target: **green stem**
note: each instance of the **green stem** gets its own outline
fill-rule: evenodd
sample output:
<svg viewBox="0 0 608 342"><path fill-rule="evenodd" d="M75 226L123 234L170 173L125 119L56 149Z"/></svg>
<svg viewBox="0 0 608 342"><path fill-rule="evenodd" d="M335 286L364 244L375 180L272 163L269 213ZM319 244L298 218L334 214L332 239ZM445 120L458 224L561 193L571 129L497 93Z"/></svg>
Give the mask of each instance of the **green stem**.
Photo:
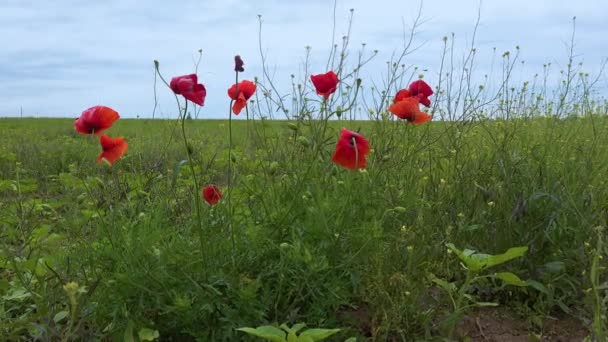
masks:
<svg viewBox="0 0 608 342"><path fill-rule="evenodd" d="M195 188L193 192L195 203L197 218L197 222L201 255L203 259L203 263L205 266L205 251L204 234L203 230L202 221L200 197L199 193L200 189L194 168L193 162L185 130L185 122L187 113L188 103L187 99L183 112L181 116L181 125L182 135L188 158L188 163L194 183Z"/></svg>
<svg viewBox="0 0 608 342"><path fill-rule="evenodd" d="M232 194L232 172L233 174L232 165L232 143L233 145L232 136L232 106L234 101L233 98L230 102L229 113L229 147L228 170L228 196L227 200L229 216L229 227L230 235L232 246L232 258L233 266L235 266L236 244L233 224L232 201L231 202ZM238 70L235 74L235 94L238 99Z"/></svg>

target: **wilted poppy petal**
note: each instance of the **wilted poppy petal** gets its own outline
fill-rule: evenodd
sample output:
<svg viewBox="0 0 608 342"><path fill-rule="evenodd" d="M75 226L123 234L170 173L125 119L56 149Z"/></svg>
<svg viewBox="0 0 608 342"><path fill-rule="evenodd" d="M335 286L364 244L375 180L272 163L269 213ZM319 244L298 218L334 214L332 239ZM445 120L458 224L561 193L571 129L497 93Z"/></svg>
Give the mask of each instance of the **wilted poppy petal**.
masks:
<svg viewBox="0 0 608 342"><path fill-rule="evenodd" d="M311 75L311 80L315 88L317 94L323 96L327 100L331 94L332 94L336 91L337 85L339 82L337 75L332 71L330 71L324 74Z"/></svg>
<svg viewBox="0 0 608 342"><path fill-rule="evenodd" d="M235 72L244 72L244 63L240 55L236 55L234 59L235 61L235 69L234 67Z"/></svg>
<svg viewBox="0 0 608 342"><path fill-rule="evenodd" d="M102 152L97 159L98 163L102 163L103 159L107 160L110 164L114 164L117 160L121 158L127 150L128 146L125 140L121 137L111 138L105 134L100 137L100 143L102 148Z"/></svg>
<svg viewBox="0 0 608 342"><path fill-rule="evenodd" d="M119 119L119 114L111 108L104 106L96 106L86 109L76 121L75 119L74 126L77 132L84 134L99 134L103 131L111 127L114 122Z"/></svg>

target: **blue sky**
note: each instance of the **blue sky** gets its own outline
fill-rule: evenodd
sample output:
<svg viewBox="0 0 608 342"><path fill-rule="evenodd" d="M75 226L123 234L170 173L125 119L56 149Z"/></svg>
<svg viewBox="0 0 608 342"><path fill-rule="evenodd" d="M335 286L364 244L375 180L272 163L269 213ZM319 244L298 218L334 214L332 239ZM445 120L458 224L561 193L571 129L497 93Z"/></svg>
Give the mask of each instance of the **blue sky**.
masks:
<svg viewBox="0 0 608 342"><path fill-rule="evenodd" d="M256 1L219 0L147 1L125 0L89 1L81 0L0 0L0 116L17 116L22 107L24 115L74 117L90 106L101 104L115 108L123 117L150 116L154 105L154 80L153 59L160 60L162 73L168 78L193 72L198 48L204 51L198 74L209 93L200 117L219 118L227 116L226 90L233 81L233 55L240 54L246 62L244 77L250 79L261 74L258 46L258 13L263 16L263 47L276 82L286 87L290 74L297 74L307 45L312 47L312 73L322 73L331 43L333 0ZM525 79L542 70L543 63L550 62L558 67L565 65L567 58L566 44L571 33L571 17L577 16L576 56L590 73L598 73L603 58L608 58L608 1L590 0L568 1L529 0L487 1L481 3L481 20L477 38L480 73L488 66L494 46L498 51L513 50L517 44L527 65L518 77ZM403 24L409 25L416 14L420 2L405 0L338 0L336 34L338 38L346 32L349 9L355 9L351 43L354 52L364 41L369 50L378 49L380 54L367 67L368 83L383 71L390 56L402 44ZM471 37L480 1L425 0L423 4L422 24L414 42L422 46L404 62L428 69L430 81L440 65L441 37L455 33L460 55ZM157 117L175 117L175 103L169 90L159 86ZM605 95L608 79L603 75L597 85Z"/></svg>

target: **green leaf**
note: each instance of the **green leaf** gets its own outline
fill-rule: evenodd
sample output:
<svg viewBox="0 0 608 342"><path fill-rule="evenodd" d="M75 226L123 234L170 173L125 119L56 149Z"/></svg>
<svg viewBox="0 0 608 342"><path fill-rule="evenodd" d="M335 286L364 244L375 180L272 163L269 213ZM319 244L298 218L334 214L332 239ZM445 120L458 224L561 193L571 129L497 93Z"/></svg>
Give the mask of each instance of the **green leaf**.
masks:
<svg viewBox="0 0 608 342"><path fill-rule="evenodd" d="M450 283L444 280L437 277L434 274L430 273L428 275L429 279L438 285L448 293L452 293L456 291L456 286L454 283Z"/></svg>
<svg viewBox="0 0 608 342"><path fill-rule="evenodd" d="M549 292L545 286L541 283L537 281L533 280L528 280L526 281L527 285L528 285L533 288L544 294L549 295Z"/></svg>
<svg viewBox="0 0 608 342"><path fill-rule="evenodd" d="M235 330L244 332L257 337L263 338L270 341L277 342L286 342L285 338L286 334L285 332L273 326L261 326L255 329L249 327L239 328Z"/></svg>
<svg viewBox="0 0 608 342"><path fill-rule="evenodd" d="M172 180L172 187L174 188L176 184L179 174L183 165L187 164L189 162L186 160L180 160L182 161L178 162L174 169Z"/></svg>
<svg viewBox="0 0 608 342"><path fill-rule="evenodd" d="M527 252L528 248L527 246L522 246L518 247L509 248L505 253L497 255L491 256L488 260L486 267L490 267L501 264L516 258L521 257Z"/></svg>
<svg viewBox="0 0 608 342"><path fill-rule="evenodd" d="M469 270L474 271L478 271L501 264L516 258L523 256L528 249L526 246L509 248L504 254L492 255L481 253L476 253L476 251L467 249L461 251L451 243L445 245L459 257Z"/></svg>
<svg viewBox="0 0 608 342"><path fill-rule="evenodd" d="M67 317L69 313L66 311L61 311L56 314L55 315L53 319L54 322L57 323L61 321Z"/></svg>
<svg viewBox="0 0 608 342"><path fill-rule="evenodd" d="M500 273L495 273L495 276L502 280L507 284L509 285L520 286L525 287L523 286L528 286L527 282L521 280L517 275L510 272L498 272Z"/></svg>
<svg viewBox="0 0 608 342"><path fill-rule="evenodd" d="M304 323L298 323L294 325L293 325L291 329L295 334L307 325Z"/></svg>
<svg viewBox="0 0 608 342"><path fill-rule="evenodd" d="M351 337L346 340L343 342L357 342L357 341L356 337Z"/></svg>
<svg viewBox="0 0 608 342"><path fill-rule="evenodd" d="M138 334L140 341L153 341L159 338L159 333L157 330L153 330L148 328L142 328L138 333Z"/></svg>
<svg viewBox="0 0 608 342"><path fill-rule="evenodd" d="M320 341L342 330L340 329L310 329L303 331L300 336L300 338L305 337L309 337L314 341Z"/></svg>

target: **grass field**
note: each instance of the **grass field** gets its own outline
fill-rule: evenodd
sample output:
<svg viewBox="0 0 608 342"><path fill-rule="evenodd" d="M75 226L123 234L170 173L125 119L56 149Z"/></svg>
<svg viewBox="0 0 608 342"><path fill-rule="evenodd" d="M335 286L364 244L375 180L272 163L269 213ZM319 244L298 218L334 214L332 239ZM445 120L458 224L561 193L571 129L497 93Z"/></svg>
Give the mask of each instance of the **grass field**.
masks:
<svg viewBox="0 0 608 342"><path fill-rule="evenodd" d="M506 336L512 340L539 340L559 335L567 340L603 339L607 330L606 226L608 218L608 119L590 114L584 118L535 117L526 119L435 122L418 127L388 118L372 121L330 121L326 127L317 121L233 121L231 155L227 120L185 120L193 168L199 185L217 184L224 196L216 206L201 204L201 221L197 220L194 184L178 121L121 119L111 133L128 139L128 153L112 166L95 163L100 148L96 137L79 135L68 119L0 119L0 335L3 340L114 340L233 341L251 338L236 328L303 323L312 328L342 329L331 340L439 340ZM330 161L341 127L358 130L369 140L372 149L366 170L348 171Z"/></svg>

